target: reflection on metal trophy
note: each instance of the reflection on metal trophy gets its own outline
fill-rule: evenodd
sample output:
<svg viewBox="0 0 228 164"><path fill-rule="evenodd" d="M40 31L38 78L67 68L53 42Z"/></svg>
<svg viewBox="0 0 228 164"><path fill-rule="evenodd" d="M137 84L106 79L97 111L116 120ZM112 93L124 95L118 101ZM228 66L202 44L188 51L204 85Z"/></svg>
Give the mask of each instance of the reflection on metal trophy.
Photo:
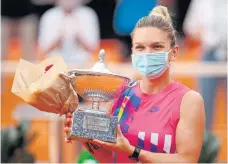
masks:
<svg viewBox="0 0 228 164"><path fill-rule="evenodd" d="M74 113L73 118L73 122L71 132L67 138L71 139L75 137L79 137L91 139L97 139L108 142L116 142L116 129L118 124L118 120L117 116L110 116L105 112L99 110L100 102L108 102L113 100L119 96L120 92L123 88L125 86L130 82L129 78L115 74L111 72L107 69L105 62L104 64L105 51L101 50L99 53L99 61L90 69L76 69L68 71L67 74L61 73L62 77L69 80L77 93L83 98L87 100L92 101L92 109L77 109Z"/></svg>

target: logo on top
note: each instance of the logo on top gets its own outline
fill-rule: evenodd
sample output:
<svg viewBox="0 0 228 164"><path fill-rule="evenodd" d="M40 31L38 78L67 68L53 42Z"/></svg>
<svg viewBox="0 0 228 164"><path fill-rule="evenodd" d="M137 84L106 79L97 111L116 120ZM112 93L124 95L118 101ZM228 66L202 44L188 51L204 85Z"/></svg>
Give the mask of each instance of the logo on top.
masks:
<svg viewBox="0 0 228 164"><path fill-rule="evenodd" d="M151 108L150 111L151 112L156 112L160 110L160 107L156 106L155 106Z"/></svg>

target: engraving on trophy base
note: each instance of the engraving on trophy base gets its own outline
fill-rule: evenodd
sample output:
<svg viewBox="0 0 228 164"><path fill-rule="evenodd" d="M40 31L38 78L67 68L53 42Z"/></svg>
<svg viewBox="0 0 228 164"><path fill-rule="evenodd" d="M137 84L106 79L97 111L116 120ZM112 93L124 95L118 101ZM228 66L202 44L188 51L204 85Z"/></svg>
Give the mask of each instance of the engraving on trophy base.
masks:
<svg viewBox="0 0 228 164"><path fill-rule="evenodd" d="M110 119L108 118L102 118L94 116L85 115L84 117L83 124L83 128L86 129L92 130L96 130L104 132L107 132L109 129L110 123Z"/></svg>
<svg viewBox="0 0 228 164"><path fill-rule="evenodd" d="M77 110L76 112L75 110L73 117L73 121L71 129L71 132L67 138L72 139L76 137L92 139L96 139L101 140L107 142L116 142L116 130L118 123L118 117L116 116L109 116L104 112L97 111L91 110Z"/></svg>

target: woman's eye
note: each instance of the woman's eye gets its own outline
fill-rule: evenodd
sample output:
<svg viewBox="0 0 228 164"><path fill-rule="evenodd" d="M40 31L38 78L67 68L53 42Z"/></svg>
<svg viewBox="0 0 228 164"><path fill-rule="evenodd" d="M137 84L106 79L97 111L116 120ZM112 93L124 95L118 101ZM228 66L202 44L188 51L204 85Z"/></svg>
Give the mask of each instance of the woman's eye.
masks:
<svg viewBox="0 0 228 164"><path fill-rule="evenodd" d="M136 49L140 50L144 49L144 46L136 46Z"/></svg>
<svg viewBox="0 0 228 164"><path fill-rule="evenodd" d="M160 45L159 45L155 45L154 48L156 49L160 49L164 47Z"/></svg>

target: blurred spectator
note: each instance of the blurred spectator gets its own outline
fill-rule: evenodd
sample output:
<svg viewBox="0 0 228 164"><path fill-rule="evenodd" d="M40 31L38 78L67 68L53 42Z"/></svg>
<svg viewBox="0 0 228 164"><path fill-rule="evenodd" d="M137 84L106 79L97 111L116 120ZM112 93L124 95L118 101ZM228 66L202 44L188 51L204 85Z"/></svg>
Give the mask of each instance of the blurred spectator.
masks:
<svg viewBox="0 0 228 164"><path fill-rule="evenodd" d="M43 14L48 10L54 7L54 5L56 0L31 0L35 7L36 13L38 17L39 20Z"/></svg>
<svg viewBox="0 0 228 164"><path fill-rule="evenodd" d="M100 29L100 35L101 39L112 39L117 38L117 36L114 31L113 28L113 17L114 11L116 4L116 0L92 0L91 2L87 4L87 6L92 8L97 14L99 19Z"/></svg>
<svg viewBox="0 0 228 164"><path fill-rule="evenodd" d="M100 25L100 30L101 42L101 46L107 50L108 57L107 61L123 61L128 54L130 54L131 47L130 45L131 43L130 36L120 36L115 33L113 26L113 22L115 9L118 2L118 0L92 0L91 2L87 4L87 5L95 10L98 16ZM115 49L113 53L109 54L111 49ZM113 54L115 55L110 55Z"/></svg>
<svg viewBox="0 0 228 164"><path fill-rule="evenodd" d="M6 60L7 58L7 52L8 44L11 39L15 34L15 32L18 36L22 45L22 50L23 58L27 60L34 60L35 58L35 53L34 55L35 49L36 35L37 19L34 13L35 13L34 7L30 0L1 0L1 24L2 22L1 29L1 38L2 44L1 42L2 51L1 49L2 60Z"/></svg>
<svg viewBox="0 0 228 164"><path fill-rule="evenodd" d="M117 3L118 1L116 8L114 18L114 28L117 33L121 35L127 35L129 36L133 29L134 29L135 25L138 21L138 20L144 16L147 16L148 14L152 9L152 8L156 6L157 2L157 0L144 0L143 3L141 1L135 0L118 0Z"/></svg>
<svg viewBox="0 0 228 164"><path fill-rule="evenodd" d="M176 29L180 36L184 36L183 29L183 25L184 19L188 10L190 2L192 1L190 0L176 0L176 9L177 13L176 14L177 20Z"/></svg>
<svg viewBox="0 0 228 164"><path fill-rule="evenodd" d="M13 127L2 128L1 131L1 162L6 163L34 163L35 161L34 155L30 153L27 149L32 140L36 137L36 134L33 133L32 135L28 133L30 125L30 122L26 120L21 120L18 125L17 125Z"/></svg>
<svg viewBox="0 0 228 164"><path fill-rule="evenodd" d="M126 43L126 48L127 50L128 51L123 54L128 57L129 56L131 55L131 40L130 35L135 26L135 25L138 21L138 20L144 16L147 16L148 14L152 9L152 8L156 6L158 2L158 0L143 0L143 2L138 0L116 0L117 4L114 12L113 25L113 27L116 33L120 36L120 40Z"/></svg>
<svg viewBox="0 0 228 164"><path fill-rule="evenodd" d="M203 143L199 159L198 158L198 163L214 163L218 162L217 159L218 155L221 145L218 139L214 134L209 131L206 130L204 134Z"/></svg>
<svg viewBox="0 0 228 164"><path fill-rule="evenodd" d="M194 40L200 40L202 48L202 61L210 62L223 61L225 62L227 59L227 0L218 0L220 1L214 0L192 0L184 23L184 31L186 35ZM200 86L205 103L206 115L206 128L209 129L211 128L214 104L216 91L217 86L223 86L226 90L226 78L202 77L200 80Z"/></svg>
<svg viewBox="0 0 228 164"><path fill-rule="evenodd" d="M66 62L71 62L77 64L82 64L87 62L90 58L91 54L99 45L99 25L97 16L95 12L90 8L82 5L86 1L78 0L57 0L57 6L45 12L41 18L40 26L39 43L40 48L43 52L45 54L49 56L58 55L62 56Z"/></svg>

